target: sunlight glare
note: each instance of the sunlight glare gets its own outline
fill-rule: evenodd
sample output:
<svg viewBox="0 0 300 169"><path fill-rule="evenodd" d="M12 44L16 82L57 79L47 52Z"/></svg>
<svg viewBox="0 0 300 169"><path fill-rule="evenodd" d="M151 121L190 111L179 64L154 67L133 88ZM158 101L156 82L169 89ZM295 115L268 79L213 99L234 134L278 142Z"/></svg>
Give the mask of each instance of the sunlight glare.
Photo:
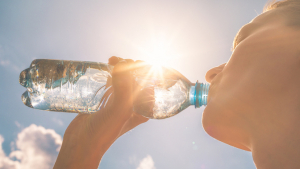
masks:
<svg viewBox="0 0 300 169"><path fill-rule="evenodd" d="M167 39L164 33L160 33L159 36L155 37L153 37L148 49L149 50L144 50L144 54L145 54L147 58L144 60L148 63L154 66L154 68L158 68L162 66L168 66L170 59L171 61L174 57L174 48L172 51L171 41Z"/></svg>
<svg viewBox="0 0 300 169"><path fill-rule="evenodd" d="M156 91L155 94L155 101L156 101L163 104L165 99L164 96L163 91Z"/></svg>

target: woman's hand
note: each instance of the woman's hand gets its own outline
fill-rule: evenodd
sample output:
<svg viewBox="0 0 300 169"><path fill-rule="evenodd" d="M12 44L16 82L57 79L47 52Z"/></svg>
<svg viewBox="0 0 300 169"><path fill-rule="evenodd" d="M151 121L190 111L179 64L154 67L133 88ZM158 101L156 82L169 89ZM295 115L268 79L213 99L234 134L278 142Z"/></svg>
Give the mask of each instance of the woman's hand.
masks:
<svg viewBox="0 0 300 169"><path fill-rule="evenodd" d="M80 114L74 118L66 130L64 136L62 146L55 164L54 169L65 169L70 168L74 169L79 168L97 168L103 155L118 137L142 123L148 121L148 119L140 115L133 112L133 103L135 96L134 82L131 72L134 68L135 63L131 60L125 60L115 57L111 57L109 60L109 64L115 66L113 70L112 77L113 95L108 101L107 105L99 111L93 114Z"/></svg>

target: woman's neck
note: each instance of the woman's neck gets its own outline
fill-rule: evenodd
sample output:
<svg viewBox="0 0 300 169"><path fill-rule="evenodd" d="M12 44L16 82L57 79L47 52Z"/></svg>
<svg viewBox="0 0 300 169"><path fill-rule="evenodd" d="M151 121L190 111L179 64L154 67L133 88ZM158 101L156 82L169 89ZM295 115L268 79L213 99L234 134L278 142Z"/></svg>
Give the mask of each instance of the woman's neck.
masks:
<svg viewBox="0 0 300 169"><path fill-rule="evenodd" d="M285 118L284 116L280 121L271 121L267 122L261 126L261 131L257 131L256 135L252 141L251 145L251 149L254 161L258 169L293 169L300 168L300 133L299 112L279 112L284 114Z"/></svg>

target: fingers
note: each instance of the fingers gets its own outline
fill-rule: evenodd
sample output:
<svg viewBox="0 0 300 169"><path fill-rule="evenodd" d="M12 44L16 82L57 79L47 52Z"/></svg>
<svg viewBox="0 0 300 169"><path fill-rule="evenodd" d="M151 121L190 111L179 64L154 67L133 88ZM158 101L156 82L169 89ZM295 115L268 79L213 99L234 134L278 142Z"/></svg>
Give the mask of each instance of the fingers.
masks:
<svg viewBox="0 0 300 169"><path fill-rule="evenodd" d="M113 56L109 59L109 64L113 65L114 67L112 74L112 84L114 91L114 95L113 99L112 106L111 105L113 111L121 111L123 112L127 110L132 112L133 108L133 104L136 92L132 90L134 90L135 82L133 78L132 73L134 70L136 66L136 64L133 60L129 59L123 59L119 57ZM139 64L143 61L138 61Z"/></svg>
<svg viewBox="0 0 300 169"><path fill-rule="evenodd" d="M135 101L134 106L135 111L140 113L142 115L146 117L147 117L153 118L153 109L155 104L154 91L154 87L150 87L143 89L138 92L137 93Z"/></svg>
<svg viewBox="0 0 300 169"><path fill-rule="evenodd" d="M132 100L133 80L133 78L131 72L131 65L130 63L120 62L122 63L117 63L114 68L112 74L112 85L114 89L114 98L113 105L116 106L120 107L124 106L128 108L128 106L132 106L133 101Z"/></svg>
<svg viewBox="0 0 300 169"><path fill-rule="evenodd" d="M113 56L109 58L108 64L113 65L111 66L115 66L117 63L122 62L130 63L134 63L135 62L131 59L124 59L119 57Z"/></svg>
<svg viewBox="0 0 300 169"><path fill-rule="evenodd" d="M135 105L137 107L144 110L142 112L146 112L145 116L150 117L152 117L153 101L153 93L148 94L147 92L141 92L141 86L137 85L134 80L132 73L135 69L142 67L146 65L147 65L144 61L138 60L134 62L133 60L129 59L124 59L114 56L109 59L109 64L110 64L115 66L113 70L112 77L112 82L114 91L114 95L112 105L114 108L112 109L120 108L124 111L125 109L129 109L133 110L133 103L136 102L140 103L142 102L144 104L139 104ZM145 101L148 100L150 101Z"/></svg>
<svg viewBox="0 0 300 169"><path fill-rule="evenodd" d="M115 66L119 61L119 58L115 56L113 56L109 58L108 64L113 65L111 66Z"/></svg>
<svg viewBox="0 0 300 169"><path fill-rule="evenodd" d="M114 66L118 63L122 62L131 63L132 65L132 69L134 69L147 65L147 63L141 60L138 60L134 61L131 59L124 59L120 57L114 56L113 56L109 58L108 63L109 64L113 66Z"/></svg>

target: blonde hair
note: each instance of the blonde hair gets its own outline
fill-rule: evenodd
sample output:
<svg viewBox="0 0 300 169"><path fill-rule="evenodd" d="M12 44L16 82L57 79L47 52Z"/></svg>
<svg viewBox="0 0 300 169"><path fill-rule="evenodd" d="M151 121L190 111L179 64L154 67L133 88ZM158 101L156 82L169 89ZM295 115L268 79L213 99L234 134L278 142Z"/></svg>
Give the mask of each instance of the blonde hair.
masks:
<svg viewBox="0 0 300 169"><path fill-rule="evenodd" d="M263 12L265 12L269 11L273 9L284 7L287 7L283 14L287 17L287 25L290 26L296 26L300 27L300 0L283 0L279 1L275 0L272 0L268 2L264 8Z"/></svg>

